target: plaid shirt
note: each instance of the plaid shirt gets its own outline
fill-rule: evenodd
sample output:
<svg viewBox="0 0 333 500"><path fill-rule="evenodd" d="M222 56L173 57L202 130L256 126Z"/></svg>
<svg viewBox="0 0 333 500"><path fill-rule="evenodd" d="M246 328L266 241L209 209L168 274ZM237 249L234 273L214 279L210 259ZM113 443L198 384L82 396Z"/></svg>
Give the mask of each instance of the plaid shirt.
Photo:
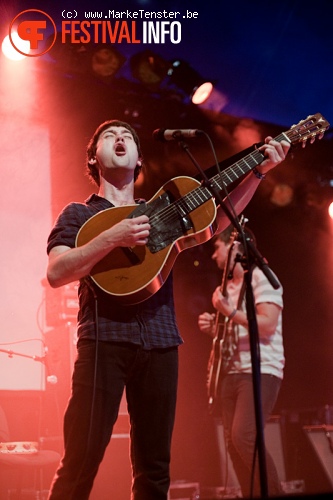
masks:
<svg viewBox="0 0 333 500"><path fill-rule="evenodd" d="M175 317L172 272L160 289L153 296L138 304L124 306L119 304L113 296L106 293L92 283L97 296L98 310L98 332L99 340L106 341L128 342L140 345L145 349L164 348L180 345L183 341L179 333ZM101 211L114 206L107 200L93 193L85 203L72 203L66 206L57 219L48 239L47 253L55 246L64 245L74 249L77 234L82 225L91 217ZM95 324L94 319L95 299L85 280L80 280L79 291L78 338L95 339Z"/></svg>

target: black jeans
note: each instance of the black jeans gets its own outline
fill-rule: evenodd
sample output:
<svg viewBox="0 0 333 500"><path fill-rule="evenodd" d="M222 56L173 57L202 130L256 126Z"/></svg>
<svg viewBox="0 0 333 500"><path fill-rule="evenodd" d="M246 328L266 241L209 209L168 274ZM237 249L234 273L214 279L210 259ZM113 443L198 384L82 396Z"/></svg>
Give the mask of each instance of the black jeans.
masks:
<svg viewBox="0 0 333 500"><path fill-rule="evenodd" d="M253 393L252 374L229 374L222 379L221 388L221 399L222 417L225 433L227 448L244 497L260 497L260 479L258 461L256 459L253 493L251 489L251 478L256 439L256 424ZM261 374L261 401L263 422L266 423L274 407L282 380L272 375ZM273 459L266 450L266 462L268 493L272 496L281 495L281 486Z"/></svg>
<svg viewBox="0 0 333 500"><path fill-rule="evenodd" d="M178 347L148 351L130 344L100 342L98 346L98 356L95 393L93 398L94 385L95 349L95 341L80 341L78 347L78 357L74 367L72 393L64 418L64 435L65 453L52 483L49 500L88 500L93 483L106 448L110 440L114 424L117 418L122 395L125 387L131 426L130 435L131 439L130 452L133 473L132 500L166 500L170 482L170 456L171 440L174 423L177 391L178 367Z"/></svg>

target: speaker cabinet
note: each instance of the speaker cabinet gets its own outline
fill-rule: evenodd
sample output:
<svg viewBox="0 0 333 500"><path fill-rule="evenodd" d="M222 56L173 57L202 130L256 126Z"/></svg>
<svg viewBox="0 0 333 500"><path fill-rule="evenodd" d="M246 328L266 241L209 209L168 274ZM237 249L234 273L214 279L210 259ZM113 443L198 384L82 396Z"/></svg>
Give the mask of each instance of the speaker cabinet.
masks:
<svg viewBox="0 0 333 500"><path fill-rule="evenodd" d="M130 460L130 442L129 437L130 427L125 394L124 394L121 401L118 418L115 424L112 437L108 446L96 477L91 495L89 500L122 500L130 498L132 475Z"/></svg>
<svg viewBox="0 0 333 500"><path fill-rule="evenodd" d="M280 416L271 416L265 427L265 433L264 435L266 448L272 457L274 461L277 470L278 476L281 482L286 482L286 471L284 455L284 449L281 429L281 425Z"/></svg>
<svg viewBox="0 0 333 500"><path fill-rule="evenodd" d="M312 471L312 476L318 478L318 480L315 487L319 493L324 492L333 491L333 425L319 425L317 426L304 426L303 430L310 444L315 456L317 468Z"/></svg>
<svg viewBox="0 0 333 500"><path fill-rule="evenodd" d="M129 435L123 434L114 434L112 437L97 475L94 484L90 499L93 500L122 500L130 498L131 486L131 469L129 455Z"/></svg>
<svg viewBox="0 0 333 500"><path fill-rule="evenodd" d="M283 445L282 438L280 418L279 416L272 416L266 425L264 434L265 446L272 457L276 466L279 478L281 482L286 481L286 476ZM220 420L217 420L217 436L220 455L222 483L224 486L227 477L228 479L226 487L238 488L239 486L238 480L232 465L231 460L226 450L223 426Z"/></svg>

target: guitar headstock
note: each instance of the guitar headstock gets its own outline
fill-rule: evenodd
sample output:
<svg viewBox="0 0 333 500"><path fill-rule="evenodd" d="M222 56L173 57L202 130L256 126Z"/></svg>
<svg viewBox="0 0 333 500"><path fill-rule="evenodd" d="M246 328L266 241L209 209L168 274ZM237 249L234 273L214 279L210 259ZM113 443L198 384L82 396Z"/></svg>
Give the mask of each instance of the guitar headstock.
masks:
<svg viewBox="0 0 333 500"><path fill-rule="evenodd" d="M234 227L229 240L229 244L231 247L239 235L238 229L235 227ZM239 225L242 231L244 231L245 225L248 221L248 219L242 214L241 213L239 220Z"/></svg>
<svg viewBox="0 0 333 500"><path fill-rule="evenodd" d="M330 126L329 122L319 113L313 115L309 115L306 119L302 120L297 124L292 126L289 131L285 132L285 133L293 145L301 143L304 148L308 140L310 140L311 145L315 140L317 138L321 140L325 132Z"/></svg>

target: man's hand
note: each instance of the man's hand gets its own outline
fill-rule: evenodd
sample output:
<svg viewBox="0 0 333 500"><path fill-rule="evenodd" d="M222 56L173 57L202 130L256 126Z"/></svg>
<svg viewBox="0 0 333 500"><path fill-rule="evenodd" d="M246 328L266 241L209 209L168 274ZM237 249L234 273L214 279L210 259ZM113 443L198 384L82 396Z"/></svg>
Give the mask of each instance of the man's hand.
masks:
<svg viewBox="0 0 333 500"><path fill-rule="evenodd" d="M283 141L279 142L275 140L269 135L265 140L265 144L259 148L266 158L257 168L262 174L266 173L280 163L285 160L290 148L291 144L287 141Z"/></svg>
<svg viewBox="0 0 333 500"><path fill-rule="evenodd" d="M198 324L199 328L202 332L211 336L214 337L214 332L215 316L216 318L215 313L211 314L207 312L206 312L199 315L198 320Z"/></svg>
<svg viewBox="0 0 333 500"><path fill-rule="evenodd" d="M230 316L234 309L233 305L231 304L230 303L228 298L223 295L222 295L220 286L218 286L215 290L212 296L212 303L215 309L217 310L225 316L227 317Z"/></svg>
<svg viewBox="0 0 333 500"><path fill-rule="evenodd" d="M131 219L125 219L116 224L110 229L106 230L106 234L110 239L113 246L132 247L136 245L145 245L148 241L150 226L149 219L146 215L142 215Z"/></svg>

